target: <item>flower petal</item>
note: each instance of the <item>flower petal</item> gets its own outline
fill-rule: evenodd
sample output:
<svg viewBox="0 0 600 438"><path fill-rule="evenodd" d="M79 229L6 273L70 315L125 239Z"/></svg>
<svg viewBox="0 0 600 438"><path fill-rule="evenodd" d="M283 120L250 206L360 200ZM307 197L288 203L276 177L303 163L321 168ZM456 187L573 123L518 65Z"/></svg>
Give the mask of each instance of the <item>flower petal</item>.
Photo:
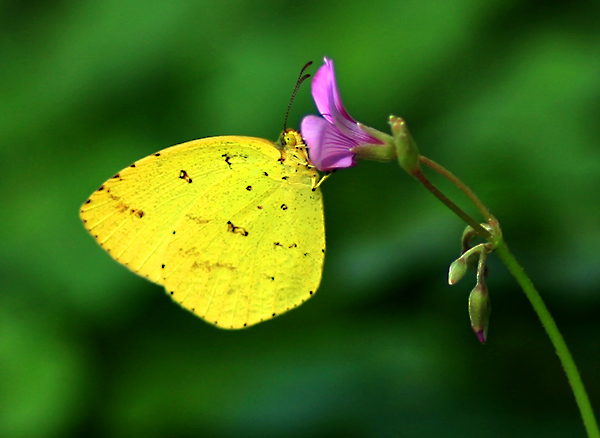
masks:
<svg viewBox="0 0 600 438"><path fill-rule="evenodd" d="M311 162L319 171L326 171L334 169L351 167L357 164L355 156L351 149L362 144L384 144L382 141L360 128L359 124L351 117L343 106L335 78L333 61L324 57L324 65L319 68L312 81L312 94L322 118L314 116L308 116L303 119L301 126L301 132L307 145Z"/></svg>
<svg viewBox="0 0 600 438"><path fill-rule="evenodd" d="M330 94L331 83L336 81L333 70L327 62L327 58L325 58L325 64L318 69L313 78L311 85L312 96L319 112L328 122L333 123L331 113L335 103L330 99L331 93Z"/></svg>
<svg viewBox="0 0 600 438"><path fill-rule="evenodd" d="M310 160L315 167L320 170L321 157L323 143L322 141L323 133L329 123L324 119L320 117L312 115L310 115L303 118L300 129L302 137L303 137L307 146Z"/></svg>
<svg viewBox="0 0 600 438"><path fill-rule="evenodd" d="M349 150L356 145L351 138L344 135L336 126L317 116L306 116L301 123L301 132L307 145L310 159L313 165L320 171L326 171L338 168L343 168L355 166L354 154Z"/></svg>
<svg viewBox="0 0 600 438"><path fill-rule="evenodd" d="M334 124L346 135L353 138L358 144L363 143L372 143L377 144L381 142L361 130L358 126L356 121L349 115L342 102L336 80L333 61L325 57L324 60L325 64L319 68L312 82L312 94L320 114L329 122Z"/></svg>
<svg viewBox="0 0 600 438"><path fill-rule="evenodd" d="M325 57L324 60L325 64L321 66L314 76L312 83L312 94L320 114L332 124L334 121L334 113L338 113L342 118L354 124L355 122L345 109L342 103L335 77L333 61Z"/></svg>

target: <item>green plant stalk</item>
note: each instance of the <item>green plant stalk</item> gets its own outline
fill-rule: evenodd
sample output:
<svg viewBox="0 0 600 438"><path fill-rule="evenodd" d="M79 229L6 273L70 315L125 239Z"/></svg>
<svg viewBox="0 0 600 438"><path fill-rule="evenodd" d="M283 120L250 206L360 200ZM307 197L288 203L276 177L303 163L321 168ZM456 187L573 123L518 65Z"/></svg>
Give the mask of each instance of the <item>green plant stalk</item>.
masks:
<svg viewBox="0 0 600 438"><path fill-rule="evenodd" d="M426 157L419 155L418 162L423 163L446 178L458 187L475 205L489 225L495 225L497 229L493 234L478 223L455 204L435 187L427 178L418 165L407 169L399 159L401 167L414 177L426 188L480 235L488 240L502 261L520 285L531 304L550 340L553 345L565 372L579 408L586 431L589 438L600 438L600 433L589 399L574 361L562 336L555 322L536 289L523 269L509 250L498 227L497 222L486 207L470 188L448 170ZM403 145L403 136L395 146ZM417 151L414 143L410 143L413 147L413 152ZM394 124L391 128L394 132ZM400 149L399 154L404 152Z"/></svg>
<svg viewBox="0 0 600 438"><path fill-rule="evenodd" d="M491 233L483 227L476 221L467 214L436 188L428 179L421 170L419 170L412 173L412 176L416 178L420 183L466 223L472 227L478 234L487 239L491 239Z"/></svg>
<svg viewBox="0 0 600 438"><path fill-rule="evenodd" d="M538 316L555 349L573 392L582 417L585 429L589 438L600 438L600 432L586 391L572 356L555 322L544 303L540 295L523 269L509 250L501 235L494 240L495 251L522 288Z"/></svg>
<svg viewBox="0 0 600 438"><path fill-rule="evenodd" d="M422 155L418 158L420 162L426 165L443 176L451 182L468 197L480 212L486 221L488 221L493 218L492 214L471 189L458 178L448 170L434 161Z"/></svg>

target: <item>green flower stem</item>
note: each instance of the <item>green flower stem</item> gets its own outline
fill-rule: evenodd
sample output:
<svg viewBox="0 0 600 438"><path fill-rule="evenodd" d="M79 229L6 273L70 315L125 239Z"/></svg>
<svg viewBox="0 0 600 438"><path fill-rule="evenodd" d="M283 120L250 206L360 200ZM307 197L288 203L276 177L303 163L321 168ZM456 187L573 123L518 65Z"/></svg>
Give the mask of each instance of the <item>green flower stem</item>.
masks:
<svg viewBox="0 0 600 438"><path fill-rule="evenodd" d="M399 162L402 168L415 177L418 181L473 229L478 234L487 239L500 258L520 285L532 305L553 345L564 369L573 392L578 406L589 438L600 438L600 432L591 405L575 363L557 326L539 294L530 279L509 250L504 241L498 223L487 208L471 190L454 175L443 167L431 160L418 154L418 150L409 135L403 120L396 117L390 116L390 120ZM431 183L423 173L419 163L426 165L443 176L454 184L470 199L480 212L492 229L492 233L478 223L444 195ZM414 162L407 160L407 156L417 158ZM482 273L478 268L478 282ZM413 157L408 153L417 154Z"/></svg>
<svg viewBox="0 0 600 438"><path fill-rule="evenodd" d="M589 438L600 438L600 433L589 399L574 361L562 336L557 327L555 322L544 303L540 295L523 269L518 263L504 242L502 236L498 236L494 241L495 251L522 288L538 316L555 349L567 376L568 381L571 387L581 414L586 431Z"/></svg>
<svg viewBox="0 0 600 438"><path fill-rule="evenodd" d="M469 225L481 236L489 240L492 236L490 232L484 228L443 194L430 182L420 169L411 173L420 183L465 222Z"/></svg>
<svg viewBox="0 0 600 438"><path fill-rule="evenodd" d="M455 185L470 199L480 212L486 221L489 221L494 219L490 212L486 207L469 187L465 185L462 181L449 171L442 166L427 157L421 155L418 160L443 176Z"/></svg>

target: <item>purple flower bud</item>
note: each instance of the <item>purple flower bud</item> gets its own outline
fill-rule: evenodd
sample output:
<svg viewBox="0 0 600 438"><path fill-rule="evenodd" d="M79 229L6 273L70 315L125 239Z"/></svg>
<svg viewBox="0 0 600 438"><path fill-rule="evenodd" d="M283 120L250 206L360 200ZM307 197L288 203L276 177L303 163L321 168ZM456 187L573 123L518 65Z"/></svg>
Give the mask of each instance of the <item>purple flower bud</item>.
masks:
<svg viewBox="0 0 600 438"><path fill-rule="evenodd" d="M342 104L335 78L333 61L324 57L325 64L319 68L312 81L312 94L321 117L310 115L304 118L301 123L301 132L308 148L309 156L312 163L318 170L323 171L351 167L356 165L356 156L352 149L357 146L367 144L379 145L384 144L381 140L371 135L359 127L359 123L350 116Z"/></svg>
<svg viewBox="0 0 600 438"><path fill-rule="evenodd" d="M491 310L489 296L486 285L481 280L472 291L469 297L469 314L472 328L481 343L485 343L487 339L487 334L489 323L489 318Z"/></svg>

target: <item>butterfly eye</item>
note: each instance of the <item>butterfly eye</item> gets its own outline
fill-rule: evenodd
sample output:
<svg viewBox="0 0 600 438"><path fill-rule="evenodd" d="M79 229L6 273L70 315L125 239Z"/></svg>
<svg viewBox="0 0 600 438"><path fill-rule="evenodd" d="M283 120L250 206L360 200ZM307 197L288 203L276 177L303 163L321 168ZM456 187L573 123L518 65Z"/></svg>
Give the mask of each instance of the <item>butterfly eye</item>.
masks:
<svg viewBox="0 0 600 438"><path fill-rule="evenodd" d="M296 144L296 138L291 131L290 131L283 133L283 143L284 145L294 147Z"/></svg>

